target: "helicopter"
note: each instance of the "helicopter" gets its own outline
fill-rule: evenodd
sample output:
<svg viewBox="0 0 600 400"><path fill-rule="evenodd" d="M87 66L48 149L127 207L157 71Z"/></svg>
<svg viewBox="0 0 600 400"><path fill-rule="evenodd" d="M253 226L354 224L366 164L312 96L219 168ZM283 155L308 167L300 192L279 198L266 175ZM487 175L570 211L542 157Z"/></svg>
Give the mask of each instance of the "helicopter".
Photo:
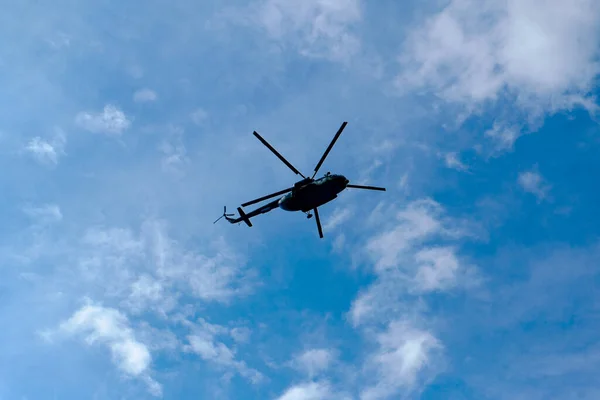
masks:
<svg viewBox="0 0 600 400"><path fill-rule="evenodd" d="M338 197L338 194L348 188L382 191L386 191L384 187L367 186L350 184L350 182L345 176L328 172L322 178L314 179L326 158L347 124L348 121L344 121L317 164L311 177L307 177L300 172L258 133L254 130L253 135L272 152L291 170L297 175L300 175L303 179L297 182L291 187L253 200L242 204L237 210L239 214L239 218L230 218L236 214L228 214L225 205L223 215L213 222L218 222L222 217L232 224L243 222L248 226L252 228L251 218L271 211L276 208L293 212L300 211L306 214L309 219L313 217L311 210L314 214L320 238L323 238L323 233L318 208ZM280 197L250 212L246 213L241 207L246 207L278 196Z"/></svg>

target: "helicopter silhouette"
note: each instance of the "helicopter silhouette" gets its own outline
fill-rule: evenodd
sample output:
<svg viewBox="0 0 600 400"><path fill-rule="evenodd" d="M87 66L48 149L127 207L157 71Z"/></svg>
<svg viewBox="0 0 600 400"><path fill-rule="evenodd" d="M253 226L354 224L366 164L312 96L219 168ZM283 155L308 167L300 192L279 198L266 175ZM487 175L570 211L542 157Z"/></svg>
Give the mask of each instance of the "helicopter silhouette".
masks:
<svg viewBox="0 0 600 400"><path fill-rule="evenodd" d="M256 199L242 204L237 210L240 216L236 218L230 218L236 214L228 214L225 205L223 215L217 219L214 223L218 222L222 217L232 224L242 222L252 228L250 218L269 212L276 208L280 208L286 211L300 211L307 214L307 219L312 217L311 210L314 214L320 238L324 238L318 210L319 207L337 198L338 194L347 188L386 191L386 188L371 186L353 185L345 176L328 172L322 178L314 179L324 161L346 126L348 122L344 121L314 169L312 177L308 178L301 173L272 146L254 130L253 134L289 168L297 175L301 175L303 179L297 182L291 187ZM246 207L278 196L282 196L246 214L241 207Z"/></svg>

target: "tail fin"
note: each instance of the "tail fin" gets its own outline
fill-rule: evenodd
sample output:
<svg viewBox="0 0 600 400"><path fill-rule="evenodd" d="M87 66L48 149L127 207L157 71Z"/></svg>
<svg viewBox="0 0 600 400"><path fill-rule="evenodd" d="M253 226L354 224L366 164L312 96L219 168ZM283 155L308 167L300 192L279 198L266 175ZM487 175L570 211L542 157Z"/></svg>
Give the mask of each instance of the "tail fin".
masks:
<svg viewBox="0 0 600 400"><path fill-rule="evenodd" d="M214 224L220 220L220 219L224 217L229 221L231 222L231 220L230 216L232 216L235 214L227 214L226 211L226 206L224 206L224 211L223 215L216 220L215 220L213 224Z"/></svg>
<svg viewBox="0 0 600 400"><path fill-rule="evenodd" d="M241 208L242 207L238 207L237 209L240 215L241 220L246 223L249 227L252 227L250 220Z"/></svg>

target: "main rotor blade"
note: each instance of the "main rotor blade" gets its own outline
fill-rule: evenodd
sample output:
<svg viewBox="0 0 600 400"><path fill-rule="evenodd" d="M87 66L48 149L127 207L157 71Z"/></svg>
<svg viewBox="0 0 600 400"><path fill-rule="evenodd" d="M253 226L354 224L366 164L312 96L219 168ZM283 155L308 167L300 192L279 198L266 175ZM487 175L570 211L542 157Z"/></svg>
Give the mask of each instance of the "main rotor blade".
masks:
<svg viewBox="0 0 600 400"><path fill-rule="evenodd" d="M306 177L301 173L288 161L273 147L263 138L255 131L252 133L268 148L285 164L296 174L298 174L304 178Z"/></svg>
<svg viewBox="0 0 600 400"><path fill-rule="evenodd" d="M320 238L323 238L323 234L320 219L317 207L313 209L315 217L315 218L317 225Z"/></svg>
<svg viewBox="0 0 600 400"><path fill-rule="evenodd" d="M369 186L355 185L349 184L345 187L349 188L366 189L371 190L386 191L386 188L381 187Z"/></svg>
<svg viewBox="0 0 600 400"><path fill-rule="evenodd" d="M315 177L318 171L325 159L344 129L348 122L344 121L341 126L332 140L315 168L313 176L313 178Z"/></svg>
<svg viewBox="0 0 600 400"><path fill-rule="evenodd" d="M278 192L270 194L254 200L242 204L242 207L245 207L271 198L280 195L284 194L292 190L292 188L287 188L289 189L282 190Z"/></svg>

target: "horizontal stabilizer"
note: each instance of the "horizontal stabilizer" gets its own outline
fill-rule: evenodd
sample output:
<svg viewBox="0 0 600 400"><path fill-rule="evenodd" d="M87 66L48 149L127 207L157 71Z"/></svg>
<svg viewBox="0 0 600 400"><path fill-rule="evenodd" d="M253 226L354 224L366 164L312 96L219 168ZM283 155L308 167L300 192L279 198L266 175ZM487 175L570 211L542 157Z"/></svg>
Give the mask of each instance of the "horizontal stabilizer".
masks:
<svg viewBox="0 0 600 400"><path fill-rule="evenodd" d="M252 225L249 218L248 217L245 213L241 208L242 207L238 207L237 209L243 222L244 222L250 227L252 227Z"/></svg>

